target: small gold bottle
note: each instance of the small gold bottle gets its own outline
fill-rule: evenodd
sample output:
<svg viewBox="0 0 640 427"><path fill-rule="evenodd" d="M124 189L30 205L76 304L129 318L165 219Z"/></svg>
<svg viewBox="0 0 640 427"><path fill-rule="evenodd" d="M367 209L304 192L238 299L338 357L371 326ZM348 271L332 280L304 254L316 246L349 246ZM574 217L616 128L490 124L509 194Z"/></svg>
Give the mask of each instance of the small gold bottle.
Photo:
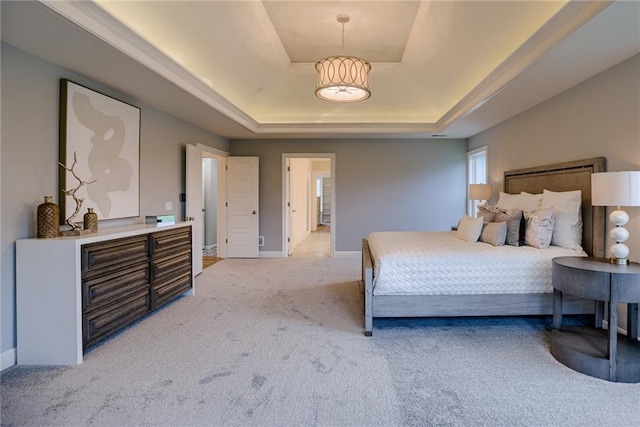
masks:
<svg viewBox="0 0 640 427"><path fill-rule="evenodd" d="M93 212L93 208L87 208L87 212L84 215L83 219L84 225L84 229L87 230L91 230L92 233L97 233L98 229L98 218L97 213Z"/></svg>

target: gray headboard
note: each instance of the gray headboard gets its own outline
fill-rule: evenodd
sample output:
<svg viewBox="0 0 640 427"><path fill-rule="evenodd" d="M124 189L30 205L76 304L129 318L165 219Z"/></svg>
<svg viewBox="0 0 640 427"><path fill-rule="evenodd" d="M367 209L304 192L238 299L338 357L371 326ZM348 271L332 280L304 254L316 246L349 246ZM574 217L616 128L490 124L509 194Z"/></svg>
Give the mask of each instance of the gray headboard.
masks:
<svg viewBox="0 0 640 427"><path fill-rule="evenodd" d="M582 200L583 232L583 249L591 256L604 257L606 232L606 209L602 207L595 207L591 205L591 173L606 171L606 160L603 156L595 158L508 171L504 172L504 193L517 194L523 191L534 194L542 193L544 189L552 191L560 191L581 190Z"/></svg>

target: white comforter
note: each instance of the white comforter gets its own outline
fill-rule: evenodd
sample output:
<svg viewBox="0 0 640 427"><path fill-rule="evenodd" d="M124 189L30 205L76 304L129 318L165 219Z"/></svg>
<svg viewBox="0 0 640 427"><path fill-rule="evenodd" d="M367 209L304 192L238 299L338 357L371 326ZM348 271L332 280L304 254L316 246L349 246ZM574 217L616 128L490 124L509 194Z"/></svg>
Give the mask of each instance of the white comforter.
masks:
<svg viewBox="0 0 640 427"><path fill-rule="evenodd" d="M586 256L585 253L554 246L544 249L538 249L527 246L516 247L507 245L495 247L487 243L479 242L471 243L457 238L454 232L375 232L367 236L374 262L374 295L427 295L541 293L551 292L551 259L560 256Z"/></svg>

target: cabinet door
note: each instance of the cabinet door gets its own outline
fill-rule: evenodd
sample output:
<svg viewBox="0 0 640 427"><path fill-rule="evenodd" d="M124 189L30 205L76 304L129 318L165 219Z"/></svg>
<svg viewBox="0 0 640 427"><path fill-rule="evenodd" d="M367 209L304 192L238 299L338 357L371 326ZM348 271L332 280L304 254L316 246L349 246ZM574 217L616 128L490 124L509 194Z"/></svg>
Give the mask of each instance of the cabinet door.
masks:
<svg viewBox="0 0 640 427"><path fill-rule="evenodd" d="M97 276L83 280L82 285L82 297L83 309L85 313L94 310L98 309L106 305L113 305L115 301L120 300L131 294L146 290L148 292L150 288L150 264L147 262L130 266Z"/></svg>
<svg viewBox="0 0 640 427"><path fill-rule="evenodd" d="M151 253L152 257L159 257L187 249L191 250L191 228L187 227L152 233L150 238L151 244Z"/></svg>
<svg viewBox="0 0 640 427"><path fill-rule="evenodd" d="M149 258L149 243L147 235L136 236L89 244L82 246L82 278L90 277L103 274L107 271L111 271L132 265L148 262Z"/></svg>
<svg viewBox="0 0 640 427"><path fill-rule="evenodd" d="M151 294L152 307L154 310L167 302L191 289L192 288L191 275L190 271L183 274L166 280L153 287Z"/></svg>
<svg viewBox="0 0 640 427"><path fill-rule="evenodd" d="M83 345L85 348L91 345L110 334L113 333L139 318L150 312L150 294L148 290L143 290L130 295L123 299L115 301L111 304L87 314L83 315Z"/></svg>

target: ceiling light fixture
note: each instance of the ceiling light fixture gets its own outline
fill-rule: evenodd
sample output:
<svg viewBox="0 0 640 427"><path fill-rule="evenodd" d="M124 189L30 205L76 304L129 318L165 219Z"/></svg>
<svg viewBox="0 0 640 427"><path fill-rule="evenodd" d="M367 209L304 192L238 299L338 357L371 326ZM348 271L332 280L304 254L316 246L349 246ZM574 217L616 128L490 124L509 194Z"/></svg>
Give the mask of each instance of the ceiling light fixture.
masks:
<svg viewBox="0 0 640 427"><path fill-rule="evenodd" d="M358 57L343 55L326 57L318 61L315 65L317 76L316 88L315 93L317 97L326 101L337 102L353 102L362 101L368 99L371 95L369 88L369 74L371 70L371 65L366 61ZM350 21L350 16L341 14L337 16L337 21L342 24L342 49L344 53L344 24Z"/></svg>

